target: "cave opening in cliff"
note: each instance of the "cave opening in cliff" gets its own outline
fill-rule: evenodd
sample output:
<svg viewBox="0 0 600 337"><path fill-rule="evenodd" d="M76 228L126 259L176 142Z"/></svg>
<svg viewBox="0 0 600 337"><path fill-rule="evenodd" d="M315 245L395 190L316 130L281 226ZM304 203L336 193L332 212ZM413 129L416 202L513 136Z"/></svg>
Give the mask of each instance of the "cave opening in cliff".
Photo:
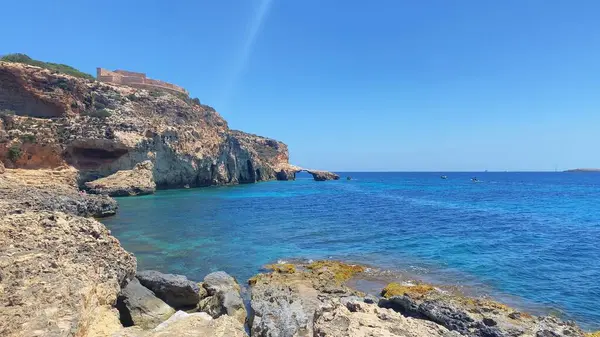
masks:
<svg viewBox="0 0 600 337"><path fill-rule="evenodd" d="M126 149L114 149L110 150L95 148L72 147L70 150L66 159L69 164L81 169L93 169L116 160L124 155L128 152Z"/></svg>

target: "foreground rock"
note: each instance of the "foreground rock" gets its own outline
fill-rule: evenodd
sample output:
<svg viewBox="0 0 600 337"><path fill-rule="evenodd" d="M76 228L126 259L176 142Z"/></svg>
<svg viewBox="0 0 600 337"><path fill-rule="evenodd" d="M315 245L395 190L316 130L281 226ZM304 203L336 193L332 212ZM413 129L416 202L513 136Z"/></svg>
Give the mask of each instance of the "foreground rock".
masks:
<svg viewBox="0 0 600 337"><path fill-rule="evenodd" d="M394 285L386 287L384 295L388 295L389 299L382 299L378 305L398 311L404 315L434 322L465 336L507 336L530 336L543 337L548 336L557 337L561 336L584 337L583 332L574 323L562 321L552 317L535 317L525 313L521 313L504 305L490 300L469 298L438 291L433 287L425 285L405 286Z"/></svg>
<svg viewBox="0 0 600 337"><path fill-rule="evenodd" d="M352 266L341 264L322 264L316 261L307 272L289 268L278 268L274 265L274 273L260 274L250 280L251 287L251 306L254 314L250 317L251 336L278 336L283 337L290 336L313 336L315 313L332 298L355 295L356 292L342 285L341 282L352 276Z"/></svg>
<svg viewBox="0 0 600 337"><path fill-rule="evenodd" d="M164 274L156 271L149 270L137 272L136 277L143 286L154 292L156 296L172 307L177 309L182 308L192 308L198 305L200 299L199 292L199 288L197 284L189 280L184 275Z"/></svg>
<svg viewBox="0 0 600 337"><path fill-rule="evenodd" d="M282 337L305 336L334 337L379 336L444 337L468 336L473 337L583 337L584 333L574 324L551 317L534 317L486 299L475 299L439 290L433 286L422 284L410 285L390 284L382 293L386 296L379 300L362 294L346 287L343 283L364 271L362 267L331 261L319 261L309 264L287 265L271 265L272 273L260 274L250 279L253 315L250 319L252 336L277 336Z"/></svg>
<svg viewBox="0 0 600 337"><path fill-rule="evenodd" d="M229 316L222 316L217 319L214 319L205 313L196 313L188 314L182 311L178 311L168 320L164 322L154 329L150 331L144 331L137 327L127 328L113 334L113 337L194 337L202 336L213 337L242 337L247 336L243 325L235 319Z"/></svg>
<svg viewBox="0 0 600 337"><path fill-rule="evenodd" d="M98 179L91 182L84 183L90 193L107 195L112 196L130 196L150 194L156 192L156 185L153 178L153 165L151 161L145 161L138 164L131 170L121 170L107 177Z"/></svg>
<svg viewBox="0 0 600 337"><path fill-rule="evenodd" d="M107 336L121 328L116 310L112 307L116 301L122 285L135 274L136 259L124 250L104 226L97 221L59 212L30 212L25 210L23 214L13 214L0 217L0 336Z"/></svg>
<svg viewBox="0 0 600 337"><path fill-rule="evenodd" d="M246 321L247 314L246 309L240 294L240 287L233 277L221 271L212 273L206 276L202 285L206 291L207 297L201 300L198 306L198 310L208 313L212 318L217 318L223 315L228 315L235 318L242 324Z"/></svg>
<svg viewBox="0 0 600 337"><path fill-rule="evenodd" d="M314 336L327 337L363 337L378 336L382 337L391 336L416 337L460 337L459 333L450 331L446 328L432 322L406 317L390 309L383 309L374 304L366 303L359 298L348 299L342 298L338 299L330 299L328 303L324 303L315 314L314 327Z"/></svg>
<svg viewBox="0 0 600 337"><path fill-rule="evenodd" d="M175 313L175 310L154 295L154 293L140 284L138 280L134 277L121 292L119 296L118 303L122 323L128 325L133 325L138 326L143 329L152 329L165 321Z"/></svg>

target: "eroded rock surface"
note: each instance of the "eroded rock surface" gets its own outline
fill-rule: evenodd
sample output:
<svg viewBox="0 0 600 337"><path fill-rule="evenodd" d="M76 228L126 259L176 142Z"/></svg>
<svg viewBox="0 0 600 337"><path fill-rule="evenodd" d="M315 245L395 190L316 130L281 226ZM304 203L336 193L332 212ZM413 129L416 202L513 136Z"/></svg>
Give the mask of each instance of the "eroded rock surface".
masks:
<svg viewBox="0 0 600 337"><path fill-rule="evenodd" d="M584 337L583 331L572 322L565 322L553 317L536 317L525 313L521 313L507 306L488 299L475 299L441 292L433 288L426 291L411 291L411 287L405 287L404 295L394 296L388 299L383 299L378 303L381 307L390 308L408 316L431 321L441 325L464 336L482 337L489 336L501 337L524 336L534 336L538 337L547 336L559 337L563 336Z"/></svg>
<svg viewBox="0 0 600 337"><path fill-rule="evenodd" d="M152 291L140 284L137 278L133 278L121 292L118 299L118 306L121 317L121 321L125 324L138 326L143 329L153 329L173 315L176 311L163 301L156 297Z"/></svg>
<svg viewBox="0 0 600 337"><path fill-rule="evenodd" d="M117 311L113 307L122 285L136 273L136 259L126 252L104 226L95 220L58 212L32 212L25 210L24 214L11 214L0 217L0 336L106 336L120 328Z"/></svg>
<svg viewBox="0 0 600 337"><path fill-rule="evenodd" d="M14 184L0 178L0 215L17 214L32 211L58 211L71 214L83 216L104 217L116 214L118 206L116 201L108 196L96 195L84 195L69 187L59 187L55 186L48 188L44 188Z"/></svg>
<svg viewBox="0 0 600 337"><path fill-rule="evenodd" d="M131 170L121 170L107 177L98 179L90 182L84 183L90 193L107 195L112 196L130 196L150 194L156 192L156 185L153 176L153 163L148 160L138 164Z"/></svg>
<svg viewBox="0 0 600 337"><path fill-rule="evenodd" d="M199 289L196 283L189 280L184 275L168 274L164 274L156 271L149 270L137 272L136 277L143 286L153 291L156 296L161 299L172 307L177 309L182 308L192 308L196 306L200 300L199 293Z"/></svg>
<svg viewBox="0 0 600 337"><path fill-rule="evenodd" d="M326 171L318 170L307 170L307 172L311 174L313 177L315 181L337 180L339 180L339 175L335 174L336 173Z"/></svg>
<svg viewBox="0 0 600 337"><path fill-rule="evenodd" d="M369 304L359 299L352 299L347 302L343 299L330 299L330 303L324 303L315 314L314 335L321 337L367 337L372 336L389 337L393 336L412 337L459 337L460 335L432 322L406 317L390 309L379 308L376 304Z"/></svg>
<svg viewBox="0 0 600 337"><path fill-rule="evenodd" d="M335 265L326 266L315 263L316 268L307 271L285 268L273 268L277 271L267 274L260 274L250 280L251 287L251 306L253 310L253 315L250 319L251 331L251 336L272 337L313 336L315 313L331 298L354 295L357 293L341 284L342 277L336 278L336 272L340 272L346 268L336 269Z"/></svg>
<svg viewBox="0 0 600 337"><path fill-rule="evenodd" d="M136 164L149 160L154 164L154 180L159 188L249 183L276 179L274 165L288 161L288 150L285 144L272 139L229 129L227 123L213 108L183 96L103 83L54 73L44 69L20 64L0 62L0 111L10 110L0 116L0 159L7 167L32 169L52 168L68 164L81 171L81 183L112 175L121 170L131 170Z"/></svg>
<svg viewBox="0 0 600 337"><path fill-rule="evenodd" d="M343 283L366 270L362 267L327 260L293 266L285 265L270 265L271 273L260 274L250 279L252 296L251 303L254 314L250 319L252 336L307 337L403 336L408 337L456 337L460 336L479 337L584 337L584 333L574 324L551 317L535 317L487 299L470 298L438 289L426 284L388 286L384 293L391 298L376 299L348 288Z"/></svg>
<svg viewBox="0 0 600 337"><path fill-rule="evenodd" d="M201 300L198 305L198 310L205 312L214 318L217 318L223 315L228 315L236 318L240 323L245 323L247 314L246 309L240 293L240 287L236 280L225 272L219 271L210 274L206 276L202 285L206 291L208 296Z"/></svg>

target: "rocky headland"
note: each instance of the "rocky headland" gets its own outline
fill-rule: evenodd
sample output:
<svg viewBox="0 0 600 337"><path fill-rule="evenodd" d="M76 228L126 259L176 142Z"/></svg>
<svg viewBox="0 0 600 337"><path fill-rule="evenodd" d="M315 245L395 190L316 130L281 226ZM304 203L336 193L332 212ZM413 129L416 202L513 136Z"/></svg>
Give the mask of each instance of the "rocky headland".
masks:
<svg viewBox="0 0 600 337"><path fill-rule="evenodd" d="M118 204L111 196L151 194L156 188L246 183L275 179L292 180L299 171L308 171L317 180L339 179L337 175L327 172L303 169L289 164L287 146L278 141L229 129L226 123L213 109L187 97L105 84L26 65L0 62L0 264L0 336L110 336L119 337L200 336L330 337L393 336L554 337L558 336L581 337L585 334L574 324L551 317L535 317L486 299L475 299L445 292L431 285L417 284L390 284L377 295L367 295L348 286L348 281L361 277L366 267L333 261L268 265L262 273L241 284L224 271L211 273L202 280L190 280L185 276L138 270L135 256L125 250L107 228L94 218L113 215L117 210ZM249 303L242 295L249 293Z"/></svg>
<svg viewBox="0 0 600 337"><path fill-rule="evenodd" d="M295 174L278 174L290 165L287 145L272 139L229 129L227 123L213 108L183 94L139 89L121 85L113 85L24 64L0 61L0 160L6 168L37 169L53 169L66 166L77 169L77 185L96 193L118 195L133 195L149 193L155 188L173 188L250 183L277 179L286 180L294 179ZM126 172L139 169L139 164L150 161L151 181L146 179L132 180L139 172ZM335 175L320 172L315 175L316 180L334 179Z"/></svg>

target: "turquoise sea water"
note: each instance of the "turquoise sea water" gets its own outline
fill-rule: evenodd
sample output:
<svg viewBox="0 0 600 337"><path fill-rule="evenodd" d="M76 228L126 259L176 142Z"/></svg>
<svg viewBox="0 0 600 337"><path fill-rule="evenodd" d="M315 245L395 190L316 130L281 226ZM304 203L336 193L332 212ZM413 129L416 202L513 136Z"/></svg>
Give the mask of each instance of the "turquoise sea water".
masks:
<svg viewBox="0 0 600 337"><path fill-rule="evenodd" d="M243 281L253 275L266 263L289 258L334 258L366 263L378 267L411 273L427 281L476 288L525 309L557 312L591 329L600 329L600 173L448 173L448 179L443 181L437 173L342 173L343 177L350 175L354 179L316 183L304 175L291 182L270 182L230 187L161 191L151 196L119 199L120 210L117 216L103 220L125 247L136 254L140 269L153 269L186 275L199 281L210 271L225 270ZM469 180L475 174L482 182L474 183Z"/></svg>

